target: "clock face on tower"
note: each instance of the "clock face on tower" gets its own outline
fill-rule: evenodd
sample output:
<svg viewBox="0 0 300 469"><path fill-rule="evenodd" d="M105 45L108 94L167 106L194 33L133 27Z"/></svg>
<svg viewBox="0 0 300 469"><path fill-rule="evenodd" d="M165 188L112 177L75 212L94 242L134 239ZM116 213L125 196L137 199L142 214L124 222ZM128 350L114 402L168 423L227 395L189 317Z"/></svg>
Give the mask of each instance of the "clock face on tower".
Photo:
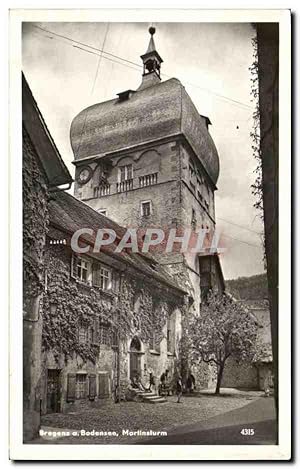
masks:
<svg viewBox="0 0 300 469"><path fill-rule="evenodd" d="M88 182L92 175L92 171L90 167L85 167L81 169L78 176L78 181L80 184L84 184Z"/></svg>

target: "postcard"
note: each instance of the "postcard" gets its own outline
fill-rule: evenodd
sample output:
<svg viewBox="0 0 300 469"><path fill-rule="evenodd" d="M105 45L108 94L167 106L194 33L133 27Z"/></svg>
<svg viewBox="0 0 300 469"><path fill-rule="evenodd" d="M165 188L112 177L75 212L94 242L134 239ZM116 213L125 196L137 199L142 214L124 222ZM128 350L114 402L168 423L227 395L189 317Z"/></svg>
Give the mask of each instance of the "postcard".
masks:
<svg viewBox="0 0 300 469"><path fill-rule="evenodd" d="M289 460L291 456L291 377L290 373L291 313L290 243L291 171L291 75L290 10L30 10L10 11L10 128L11 268L10 327L10 457L14 460Z"/></svg>

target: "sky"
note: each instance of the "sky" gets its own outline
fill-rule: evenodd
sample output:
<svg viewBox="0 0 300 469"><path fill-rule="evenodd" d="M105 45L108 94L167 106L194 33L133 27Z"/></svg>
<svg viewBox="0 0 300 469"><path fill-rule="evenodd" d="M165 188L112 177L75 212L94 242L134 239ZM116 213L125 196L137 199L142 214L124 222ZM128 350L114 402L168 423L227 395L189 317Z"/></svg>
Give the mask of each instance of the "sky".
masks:
<svg viewBox="0 0 300 469"><path fill-rule="evenodd" d="M154 37L157 50L164 61L161 70L163 81L175 76L182 82L200 114L208 116L212 123L209 129L218 150L220 161L220 174L215 195L217 228L226 236L227 250L220 256L225 279L254 275L264 272L262 241L263 226L258 212L253 206L256 201L250 190L255 178L256 161L253 156L250 133L252 129L254 104L251 100L251 77L249 68L253 61L251 40L255 34L251 24L244 23L155 23L156 33ZM22 52L23 70L36 101L62 157L71 173L74 177L73 154L69 140L71 122L80 111L92 104L115 98L117 93L129 89L136 89L141 81L142 72L140 55L146 51L150 37L148 30L150 23L45 23L23 23ZM103 54L95 49L105 50Z"/></svg>

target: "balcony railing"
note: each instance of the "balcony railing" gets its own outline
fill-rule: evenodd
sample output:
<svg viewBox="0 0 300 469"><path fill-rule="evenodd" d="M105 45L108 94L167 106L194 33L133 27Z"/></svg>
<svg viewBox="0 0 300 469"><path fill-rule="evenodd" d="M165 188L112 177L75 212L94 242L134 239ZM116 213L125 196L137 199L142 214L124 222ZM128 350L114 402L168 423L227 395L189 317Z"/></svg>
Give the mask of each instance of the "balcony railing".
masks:
<svg viewBox="0 0 300 469"><path fill-rule="evenodd" d="M94 197L100 197L110 195L110 184L105 184L107 185L103 185L94 188Z"/></svg>
<svg viewBox="0 0 300 469"><path fill-rule="evenodd" d="M158 174L159 173L153 173L144 176L140 176L139 179L139 187L146 187L152 185L157 184Z"/></svg>
<svg viewBox="0 0 300 469"><path fill-rule="evenodd" d="M126 192L132 190L133 188L133 179L129 179L124 181L116 183L116 189L118 193L122 192Z"/></svg>

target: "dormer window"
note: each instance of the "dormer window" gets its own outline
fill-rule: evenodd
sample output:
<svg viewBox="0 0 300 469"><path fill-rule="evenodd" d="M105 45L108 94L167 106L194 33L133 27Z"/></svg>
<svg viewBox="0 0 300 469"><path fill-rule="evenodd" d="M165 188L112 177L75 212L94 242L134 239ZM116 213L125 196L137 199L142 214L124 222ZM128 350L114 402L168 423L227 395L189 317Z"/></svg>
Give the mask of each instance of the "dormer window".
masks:
<svg viewBox="0 0 300 469"><path fill-rule="evenodd" d="M119 102L127 101L135 91L131 90L128 90L121 92L117 94L119 98Z"/></svg>

